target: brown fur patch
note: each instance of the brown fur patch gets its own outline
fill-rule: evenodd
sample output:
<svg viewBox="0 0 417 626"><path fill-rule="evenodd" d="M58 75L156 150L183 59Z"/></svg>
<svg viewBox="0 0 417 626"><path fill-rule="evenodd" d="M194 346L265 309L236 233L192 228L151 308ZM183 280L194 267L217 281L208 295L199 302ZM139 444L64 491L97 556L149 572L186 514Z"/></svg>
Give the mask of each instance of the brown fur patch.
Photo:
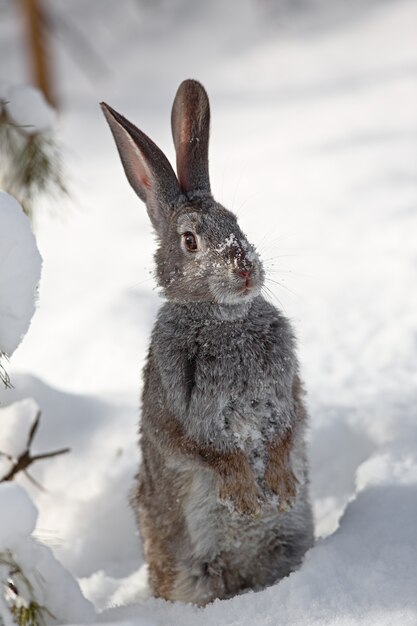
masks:
<svg viewBox="0 0 417 626"><path fill-rule="evenodd" d="M152 523L144 513L140 517L140 525L141 533L144 543L144 550L149 570L149 580L155 596L167 599L171 599L171 591L174 584L176 573L175 560L169 549L167 540Z"/></svg>
<svg viewBox="0 0 417 626"><path fill-rule="evenodd" d="M261 504L264 499L262 492L258 486L252 469L246 457L242 451L238 450L216 460L213 466L220 479L219 490L219 499L222 501L230 501L237 512L243 515L250 516L258 516L261 510Z"/></svg>
<svg viewBox="0 0 417 626"><path fill-rule="evenodd" d="M298 481L292 470L290 460L290 453L292 446L293 432L288 430L285 435L270 442L267 447L268 455L268 460L265 475L265 481L267 485L279 498L279 510L284 511L289 510L292 506L297 493L297 487Z"/></svg>

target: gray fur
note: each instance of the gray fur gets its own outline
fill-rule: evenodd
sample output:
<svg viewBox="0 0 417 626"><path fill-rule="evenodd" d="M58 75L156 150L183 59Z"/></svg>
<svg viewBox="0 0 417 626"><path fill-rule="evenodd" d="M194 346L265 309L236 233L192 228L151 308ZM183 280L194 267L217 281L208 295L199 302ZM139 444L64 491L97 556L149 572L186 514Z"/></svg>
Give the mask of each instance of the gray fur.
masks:
<svg viewBox="0 0 417 626"><path fill-rule="evenodd" d="M127 171L131 166L133 141L141 157L143 168L154 173L146 194L147 207L151 195L153 204L150 213L160 241L155 255L157 280L167 300L160 311L153 330L145 374L142 402L141 440L142 461L134 503L150 569L150 579L156 596L204 604L218 597L227 597L249 588L257 589L273 583L297 568L313 540L312 518L308 495L308 473L305 445L306 415L299 389L298 369L293 332L286 318L260 295L265 273L259 256L240 229L234 215L212 199L207 186L184 193L177 188L174 200L172 180L167 186L166 167L160 163L159 151L147 152L134 126L107 107L106 118L130 137L128 142L115 139ZM288 462L275 456L276 467L283 468L283 480L292 477L298 488L286 498L266 480L268 464L273 464L273 445L288 451ZM195 118L200 83L184 81L180 89L183 114ZM174 104L173 127L194 128L188 119L179 122L178 94ZM194 234L199 250L190 252L184 244L184 232ZM202 133L208 137L208 115L203 118ZM245 491L256 496L246 508ZM225 484L231 495L222 499L219 495ZM191 161L181 167L195 167L195 153ZM202 152L201 170L206 167L206 155Z"/></svg>
<svg viewBox="0 0 417 626"><path fill-rule="evenodd" d="M205 303L191 305L168 302L161 308L152 336L152 356L157 363L166 404L181 423L189 436L205 444L215 443L220 449L229 449L237 445L245 449L249 446L262 449L262 441L291 427L291 384L297 368L292 334L287 321L259 295L247 305L233 307L234 315L230 318L230 306ZM259 430L261 441L253 440L250 431L239 437L235 436L243 425ZM156 400L155 393L160 397L160 387L150 390L152 406ZM193 362L193 382L187 373L190 362ZM240 423L244 414L244 425Z"/></svg>

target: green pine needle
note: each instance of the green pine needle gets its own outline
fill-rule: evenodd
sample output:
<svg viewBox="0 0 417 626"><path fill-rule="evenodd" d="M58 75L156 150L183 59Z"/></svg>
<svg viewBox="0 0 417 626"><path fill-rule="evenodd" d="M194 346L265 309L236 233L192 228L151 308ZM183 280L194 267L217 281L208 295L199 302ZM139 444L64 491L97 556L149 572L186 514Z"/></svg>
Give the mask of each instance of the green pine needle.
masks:
<svg viewBox="0 0 417 626"><path fill-rule="evenodd" d="M11 388L12 386L9 375L8 374L5 367L4 362L8 360L6 354L0 351L0 380L3 384L5 388Z"/></svg>
<svg viewBox="0 0 417 626"><path fill-rule="evenodd" d="M51 130L30 132L30 127L23 127L15 124L8 116L6 102L0 100L0 187L16 198L29 218L33 219L37 199L42 196L57 198L68 193L63 179L61 157L60 152Z"/></svg>
<svg viewBox="0 0 417 626"><path fill-rule="evenodd" d="M20 607L12 607L10 611L15 621L18 626L45 626L45 622L42 613L42 607L34 601L31 601L27 607L22 606Z"/></svg>
<svg viewBox="0 0 417 626"><path fill-rule="evenodd" d="M39 604L34 596L34 591L31 583L18 564L16 563L10 550L0 552L0 565L5 566L8 571L8 581L0 580L0 593L2 585L6 589L13 589L14 599L8 593L7 603L9 606L9 610L17 626L46 626L45 616L47 615L54 620L56 619L47 608ZM19 593L19 586L23 586L28 597L27 601L22 602L22 597Z"/></svg>

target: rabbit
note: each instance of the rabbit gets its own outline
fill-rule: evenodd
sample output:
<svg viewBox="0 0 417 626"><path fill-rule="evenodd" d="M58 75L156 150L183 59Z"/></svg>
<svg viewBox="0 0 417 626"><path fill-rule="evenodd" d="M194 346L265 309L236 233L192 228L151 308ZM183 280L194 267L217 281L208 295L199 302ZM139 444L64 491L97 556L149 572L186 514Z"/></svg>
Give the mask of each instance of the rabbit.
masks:
<svg viewBox="0 0 417 626"><path fill-rule="evenodd" d="M261 293L265 276L261 258L238 226L236 216L213 199L210 186L208 160L210 112L208 96L200 82L187 79L179 86L173 105L171 118L178 177L162 151L140 130L104 102L101 106L113 135L128 181L145 204L159 243L155 255L157 281L166 299L154 325L144 373L140 443L142 460L132 501L142 539L152 593L156 597L203 606L217 598L227 598L250 589L258 590L276 582L300 566L304 554L314 543L305 438L307 421L293 332L288 320Z"/></svg>

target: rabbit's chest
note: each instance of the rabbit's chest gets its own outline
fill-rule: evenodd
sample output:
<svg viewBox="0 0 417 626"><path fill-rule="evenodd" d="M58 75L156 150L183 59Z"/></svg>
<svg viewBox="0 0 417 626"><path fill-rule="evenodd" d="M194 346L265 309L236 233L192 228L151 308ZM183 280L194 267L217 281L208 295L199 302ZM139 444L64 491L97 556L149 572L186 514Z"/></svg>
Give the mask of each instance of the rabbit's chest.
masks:
<svg viewBox="0 0 417 626"><path fill-rule="evenodd" d="M183 425L186 431L192 439L218 442L219 447L226 445L238 446L250 453L262 455L263 448L273 435L287 428L290 412L289 406L295 363L291 332L288 324L272 311L263 309L245 319L230 323L223 323L213 320L204 320L198 325L193 318L184 319L168 315L160 321L155 333L152 348L161 384L161 391L157 399L169 409Z"/></svg>
<svg viewBox="0 0 417 626"><path fill-rule="evenodd" d="M267 401L271 394L271 390L277 380L285 374L285 359L279 357L280 350L278 345L272 345L262 333L255 334L250 332L244 326L235 328L226 332L221 328L206 329L200 334L197 343L196 361L199 374L217 382L222 389L227 389L231 399L240 400L244 399L252 406L258 405L260 400Z"/></svg>
<svg viewBox="0 0 417 626"><path fill-rule="evenodd" d="M243 326L234 329L223 335L221 330L212 329L201 334L198 352L196 375L204 380L213 380L213 386L224 398L224 406L219 417L223 427L224 438L247 450L252 450L256 456L270 437L279 430L281 421L285 420L289 384L293 362L291 356L277 340L271 341L271 336L265 336L262 332L251 333Z"/></svg>

